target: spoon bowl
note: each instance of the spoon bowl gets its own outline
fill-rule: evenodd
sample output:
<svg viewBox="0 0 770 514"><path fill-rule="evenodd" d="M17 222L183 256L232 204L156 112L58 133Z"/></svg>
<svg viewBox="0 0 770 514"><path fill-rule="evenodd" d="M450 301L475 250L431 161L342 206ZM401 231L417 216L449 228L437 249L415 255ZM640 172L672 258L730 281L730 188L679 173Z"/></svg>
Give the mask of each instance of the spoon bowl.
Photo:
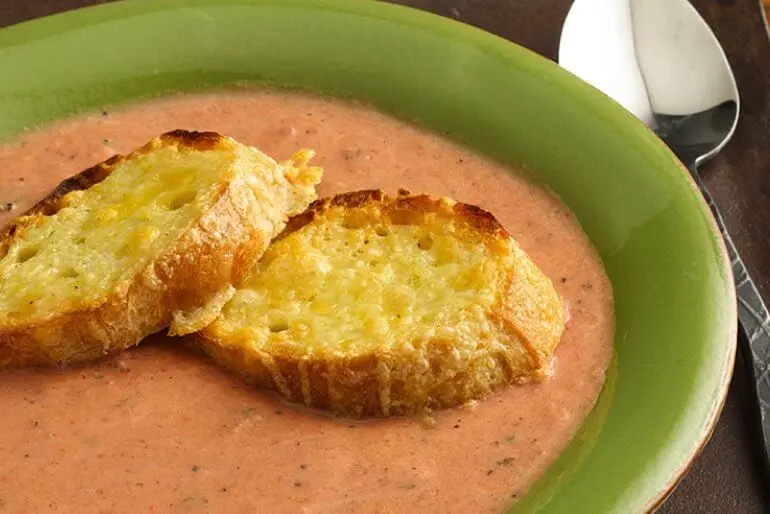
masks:
<svg viewBox="0 0 770 514"><path fill-rule="evenodd" d="M692 5L684 0L576 0L565 19L558 58L561 66L602 91L622 105L657 133L686 164L704 162L722 149L732 137L738 122L740 107L740 97L730 65L716 37ZM685 150L686 156L680 155L680 150ZM602 23L596 23L597 15Z"/></svg>

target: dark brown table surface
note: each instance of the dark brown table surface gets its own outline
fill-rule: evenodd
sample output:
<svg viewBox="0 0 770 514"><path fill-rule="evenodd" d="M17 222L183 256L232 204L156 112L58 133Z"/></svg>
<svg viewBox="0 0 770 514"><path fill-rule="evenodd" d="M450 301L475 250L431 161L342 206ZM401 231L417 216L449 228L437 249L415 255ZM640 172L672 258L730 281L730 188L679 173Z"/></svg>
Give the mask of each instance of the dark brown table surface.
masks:
<svg viewBox="0 0 770 514"><path fill-rule="evenodd" d="M691 0L719 37L735 73L742 100L741 119L735 136L723 152L700 170L725 218L727 225L749 269L766 299L770 298L770 152L764 148L765 139L770 137L770 47L764 14L759 0ZM770 477L763 470L757 432L754 428L752 402L742 359L739 354L727 403L711 440L686 477L658 511L664 513L770 513ZM527 47L550 59L556 59L560 29L572 0L393 0L399 3L427 10L474 25ZM74 8L106 2L111 0L0 0L0 27Z"/></svg>

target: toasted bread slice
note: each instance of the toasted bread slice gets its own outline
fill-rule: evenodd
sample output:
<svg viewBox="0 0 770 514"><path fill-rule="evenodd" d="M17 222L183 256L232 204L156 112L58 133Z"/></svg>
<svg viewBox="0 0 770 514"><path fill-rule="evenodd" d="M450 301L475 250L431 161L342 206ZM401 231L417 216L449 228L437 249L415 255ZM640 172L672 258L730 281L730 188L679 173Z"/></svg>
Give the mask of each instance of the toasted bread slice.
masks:
<svg viewBox="0 0 770 514"><path fill-rule="evenodd" d="M177 131L162 135L127 156L116 156L61 183L51 194L0 232L0 367L42 366L88 360L138 343L143 337L171 325L171 335L195 331L213 320L234 291L232 287L253 266L274 236L282 230L289 216L303 211L314 198L321 171L306 164L313 152L298 152L291 161L280 165L260 151L214 133Z"/></svg>
<svg viewBox="0 0 770 514"><path fill-rule="evenodd" d="M314 202L306 212L295 217L244 280L215 322L196 335L206 353L260 387L274 389L289 400L350 417L417 414L478 399L506 384L540 380L549 373L550 360L564 329L565 315L563 304L552 284L490 213L476 207L445 199L402 192L395 198L378 191L360 191Z"/></svg>

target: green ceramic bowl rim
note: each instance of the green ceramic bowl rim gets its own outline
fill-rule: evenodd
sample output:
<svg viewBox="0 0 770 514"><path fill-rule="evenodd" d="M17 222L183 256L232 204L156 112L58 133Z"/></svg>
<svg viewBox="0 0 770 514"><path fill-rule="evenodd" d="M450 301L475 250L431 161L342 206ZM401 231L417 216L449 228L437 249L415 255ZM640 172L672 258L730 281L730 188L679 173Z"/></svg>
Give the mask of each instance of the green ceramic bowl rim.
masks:
<svg viewBox="0 0 770 514"><path fill-rule="evenodd" d="M510 62L517 62L529 72L545 75L564 89L571 89L579 100L622 126L630 134L669 153L671 164L677 166L689 185L691 192L699 198L702 212L708 219L710 236L718 242L722 257L721 272L732 281L732 273L725 247L716 225L714 218L685 167L668 150L666 146L639 121L602 93L537 54L510 41L461 22L409 7L365 0L349 1L343 0L123 0L117 2L84 8L29 21L0 30L0 50L48 36L68 29L136 15L184 7L230 5L267 5L283 7L289 6L309 10L328 10L393 22L435 34L446 35L495 57ZM674 470L652 472L657 477L669 476L656 496L646 499L644 510L654 510L671 493L710 438L725 402L735 360L735 338L737 331L737 309L734 289L731 289L729 301L731 310L730 341L726 342L726 362L721 376L714 378L714 383L718 383L719 396L703 426L703 431L695 436L700 443L689 456Z"/></svg>
<svg viewBox="0 0 770 514"><path fill-rule="evenodd" d="M714 408L705 428L704 433L700 435L700 443L689 459L681 466L677 473L659 494L648 502L647 512L653 512L659 508L674 491L679 484L690 471L695 461L700 455L710 440L713 434L726 402L730 384L733 376L737 350L738 321L737 302L737 294L734 288L731 288L731 316L732 322L730 332L731 350L724 374L721 378L721 395L718 405ZM730 282L734 284L734 277L731 263L725 242L721 235L714 215L686 166L676 158L677 163L683 175L700 200L714 235L718 242L721 252L723 265ZM657 139L660 145L669 148L646 126L644 127Z"/></svg>

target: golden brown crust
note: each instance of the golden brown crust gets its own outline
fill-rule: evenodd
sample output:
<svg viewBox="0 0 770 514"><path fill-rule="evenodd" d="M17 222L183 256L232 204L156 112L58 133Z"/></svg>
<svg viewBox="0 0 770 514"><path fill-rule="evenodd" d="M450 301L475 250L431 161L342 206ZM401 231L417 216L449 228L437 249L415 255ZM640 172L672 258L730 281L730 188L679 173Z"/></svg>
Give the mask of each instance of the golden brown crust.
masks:
<svg viewBox="0 0 770 514"><path fill-rule="evenodd" d="M176 313L188 312L206 304L242 278L266 249L272 235L267 233L253 194L242 182L231 182L222 185L217 198L206 212L163 253L155 258L130 281L119 284L109 296L70 312L59 312L45 319L28 322L12 319L0 325L0 369L59 365L95 359L109 352L121 350L136 344L143 338L168 326ZM0 233L0 259L4 256L13 240L23 234L25 227L35 223L42 217L56 213L62 206L61 199L70 191L87 189L108 177L119 162L162 145L173 143L198 149L213 149L226 138L215 133L202 133L177 130L161 136L127 156L115 156L61 183L56 189Z"/></svg>
<svg viewBox="0 0 770 514"><path fill-rule="evenodd" d="M278 238L282 238L300 229L333 207L339 207L351 209L374 205L386 212L387 217L398 219L398 211L406 212L410 217L419 212L434 212L438 210L442 210L464 220L476 230L492 238L510 238L509 234L492 214L478 206L453 201L446 198L439 198L426 194L413 194L405 189L399 189L397 196L391 197L383 190L374 189L341 193L331 197L319 199L310 204L306 211L290 219L287 223L286 227Z"/></svg>
<svg viewBox="0 0 770 514"><path fill-rule="evenodd" d="M290 219L280 238L284 238L315 220L322 223L330 209L379 209L384 213L382 219L419 221L419 213L436 212L452 218L467 230L473 230L490 244L497 242L514 253L515 268L500 270L498 289L502 292L487 317L497 334L493 341L480 341L474 354L466 359L461 367L450 371L446 364L455 358L456 341L438 336L428 340L410 342L417 351L407 354L391 348L355 356L321 351L298 353L281 346L253 347L246 338L234 334L226 324L218 321L195 335L200 346L219 363L259 387L274 390L289 400L349 417L409 415L458 405L484 397L505 385L543 379L549 372L550 360L564 328L563 306L549 279L539 271L493 216L481 208L427 195L414 195L404 190L392 198L379 189L346 193L316 201L303 213Z"/></svg>
<svg viewBox="0 0 770 514"><path fill-rule="evenodd" d="M541 380L544 376L533 374L538 365L530 353L520 348L490 349L469 363L462 373L447 376L442 370L454 343L435 339L426 342L427 371L415 361L398 354L385 352L352 357L327 358L315 356L301 356L273 351L253 352L243 345L223 344L223 340L205 329L193 335L198 345L221 365L255 387L276 391L289 401L328 411L340 416L353 418L394 416L424 414L436 410L461 405L473 400L479 400L509 384ZM432 385L418 397L410 393L417 375ZM489 358L494 362L494 370L487 365Z"/></svg>
<svg viewBox="0 0 770 514"><path fill-rule="evenodd" d="M188 147L199 150L210 150L214 148L223 140L223 136L215 132L200 131L192 131L177 129L161 135L160 139L165 142L173 142L180 146Z"/></svg>

